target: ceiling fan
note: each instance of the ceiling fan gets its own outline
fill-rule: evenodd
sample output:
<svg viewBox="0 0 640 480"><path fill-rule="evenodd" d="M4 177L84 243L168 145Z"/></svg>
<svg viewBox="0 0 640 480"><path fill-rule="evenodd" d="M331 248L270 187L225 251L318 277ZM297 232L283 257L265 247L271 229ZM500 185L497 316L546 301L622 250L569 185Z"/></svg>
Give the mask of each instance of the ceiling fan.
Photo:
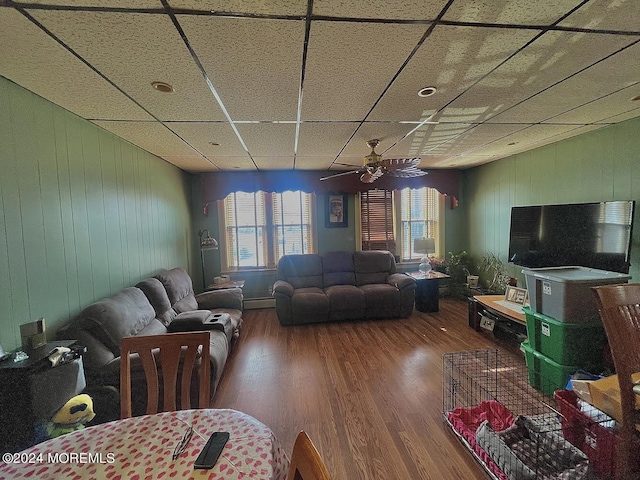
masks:
<svg viewBox="0 0 640 480"><path fill-rule="evenodd" d="M372 183L383 175L388 175L396 177L416 177L428 174L417 167L422 159L418 157L410 158L384 159L374 151L379 142L378 138L367 141L367 145L371 148L371 153L363 158L363 166L359 169L346 172L342 172L331 176L321 178L320 180L325 180L345 175L354 174L360 174L360 180L364 183Z"/></svg>

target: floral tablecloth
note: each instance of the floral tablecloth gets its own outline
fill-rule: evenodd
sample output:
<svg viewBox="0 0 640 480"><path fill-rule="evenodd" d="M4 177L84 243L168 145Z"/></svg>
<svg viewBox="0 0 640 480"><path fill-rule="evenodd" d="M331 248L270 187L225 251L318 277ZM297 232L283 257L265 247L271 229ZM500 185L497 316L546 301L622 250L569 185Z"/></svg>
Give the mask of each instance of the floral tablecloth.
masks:
<svg viewBox="0 0 640 480"><path fill-rule="evenodd" d="M285 480L289 462L288 458L271 430L253 417L238 411L226 409L197 409L162 413L126 419L89 427L42 443L21 452L4 454L0 469L0 479L140 479L183 478ZM193 464L211 434L216 431L230 432L229 440L215 466L209 470L194 470ZM193 436L185 452L175 460L171 460L174 449L190 425L194 428Z"/></svg>

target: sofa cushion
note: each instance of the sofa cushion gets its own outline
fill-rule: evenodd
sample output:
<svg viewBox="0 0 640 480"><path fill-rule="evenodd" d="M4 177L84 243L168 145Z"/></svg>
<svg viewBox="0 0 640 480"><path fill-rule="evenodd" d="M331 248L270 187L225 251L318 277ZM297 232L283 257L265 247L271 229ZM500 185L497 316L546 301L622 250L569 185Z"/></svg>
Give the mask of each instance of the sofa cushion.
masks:
<svg viewBox="0 0 640 480"><path fill-rule="evenodd" d="M306 288L300 288L296 289L292 298L292 309L295 316L304 315L314 317L318 317L319 316L326 317L329 311L329 301L327 296L322 289L314 287L310 287Z"/></svg>
<svg viewBox="0 0 640 480"><path fill-rule="evenodd" d="M283 256L278 263L278 279L285 280L291 284L294 289L312 287L323 288L323 280L322 257L317 254L297 254Z"/></svg>
<svg viewBox="0 0 640 480"><path fill-rule="evenodd" d="M387 251L358 251L353 254L354 258L356 285L359 286L369 284L375 284L386 283L387 278L390 274L395 273L395 260L392 254Z"/></svg>
<svg viewBox="0 0 640 480"><path fill-rule="evenodd" d="M136 287L142 290L156 312L156 318L166 326L168 326L177 314L173 309L165 288L163 284L156 278L148 278L136 284Z"/></svg>
<svg viewBox="0 0 640 480"><path fill-rule="evenodd" d="M389 316L391 311L394 316L398 314L400 308L402 297L400 291L396 288L388 284L369 284L358 287L364 292L366 307L366 314L368 318Z"/></svg>
<svg viewBox="0 0 640 480"><path fill-rule="evenodd" d="M154 277L160 281L166 290L169 300L173 309L177 314L198 309L198 304L194 295L191 277L183 268L178 267L170 270L164 270Z"/></svg>
<svg viewBox="0 0 640 480"><path fill-rule="evenodd" d="M335 285L355 285L355 278L353 253L349 252L340 251L338 252L328 252L324 254L322 258L323 276L323 284L325 288Z"/></svg>
<svg viewBox="0 0 640 480"><path fill-rule="evenodd" d="M329 320L339 320L355 318L364 318L365 314L365 296L363 290L353 285L334 285L324 289L329 301L329 306L330 310L329 315Z"/></svg>
<svg viewBox="0 0 640 480"><path fill-rule="evenodd" d="M98 301L85 308L74 320L76 324L73 329L83 329L91 332L93 336L97 338L116 356L120 356L120 341L122 337L138 335L155 317L155 311L142 290L135 287L128 287L110 296Z"/></svg>

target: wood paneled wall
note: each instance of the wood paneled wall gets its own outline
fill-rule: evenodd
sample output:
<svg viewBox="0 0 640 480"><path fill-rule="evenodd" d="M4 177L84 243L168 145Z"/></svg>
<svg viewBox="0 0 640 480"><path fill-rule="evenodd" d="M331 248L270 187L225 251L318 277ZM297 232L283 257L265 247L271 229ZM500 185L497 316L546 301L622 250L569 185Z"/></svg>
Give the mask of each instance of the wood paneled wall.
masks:
<svg viewBox="0 0 640 480"><path fill-rule="evenodd" d="M180 266L190 269L194 243L190 205L191 192L189 176L166 162L0 77L0 307L0 343L7 351L20 345L19 325L44 316L52 339L54 330L88 304L165 268Z"/></svg>
<svg viewBox="0 0 640 480"><path fill-rule="evenodd" d="M461 205L468 220L468 237L466 242L472 255L481 256L487 251L498 253L503 260L507 261L511 206L520 205L591 202L618 200L636 200L635 225L632 241L631 268L632 281L640 282L640 134L640 117L506 158L465 172ZM513 267L513 274L522 278L521 268Z"/></svg>

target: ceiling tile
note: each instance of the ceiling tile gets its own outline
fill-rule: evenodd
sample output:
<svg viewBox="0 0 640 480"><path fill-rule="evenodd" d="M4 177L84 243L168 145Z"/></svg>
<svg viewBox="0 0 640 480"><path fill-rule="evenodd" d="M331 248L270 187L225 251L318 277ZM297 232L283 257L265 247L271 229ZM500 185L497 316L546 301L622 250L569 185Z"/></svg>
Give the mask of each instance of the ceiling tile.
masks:
<svg viewBox="0 0 640 480"><path fill-rule="evenodd" d="M503 29L437 26L417 52L370 115L369 119L423 120L459 95L523 46L535 36L536 32L529 30L511 30L507 31ZM433 96L422 98L417 95L419 89L434 85L438 90Z"/></svg>
<svg viewBox="0 0 640 480"><path fill-rule="evenodd" d="M523 151L525 151L546 143L552 143L558 140L560 136L573 136L569 133L581 127L569 125L533 125L528 127L518 126L518 130L509 135L499 138L494 141L475 148L471 148L466 153L471 153L475 155L492 155L496 158L500 158ZM505 128L502 126L485 124L477 128L480 132L485 131L491 131L493 126Z"/></svg>
<svg viewBox="0 0 640 480"><path fill-rule="evenodd" d="M223 120L224 116L207 87L202 75L193 61L183 41L167 15L93 12L78 12L39 10L31 12L35 18L48 28L88 62L126 92L160 120ZM156 91L150 86L153 81L167 82L176 90L169 94ZM97 116L98 119L119 119L115 117Z"/></svg>
<svg viewBox="0 0 640 480"><path fill-rule="evenodd" d="M621 68L629 62L636 62L640 52L640 43L608 58L554 86L543 91L537 95L489 120L491 122L521 122L526 118L529 123L541 122L547 120L554 121L553 117L564 113L612 93L638 83L640 76L640 62L635 69ZM590 118L579 119L574 115L574 120L583 123L588 123ZM627 93L629 99L634 96L634 89L630 89ZM633 108L629 101L629 109ZM615 113L611 110L607 115Z"/></svg>
<svg viewBox="0 0 640 480"><path fill-rule="evenodd" d="M84 118L118 118L132 120L148 120L152 117L51 38L16 10L0 7L0 74L27 89Z"/></svg>
<svg viewBox="0 0 640 480"><path fill-rule="evenodd" d="M567 27L589 28L594 29L601 29L605 30L610 29L616 30L640 32L640 3L636 0L591 0L565 19L559 25Z"/></svg>
<svg viewBox="0 0 640 480"><path fill-rule="evenodd" d="M215 166L207 159L199 156L182 156L166 155L161 158L183 170L191 173L210 172L220 171L220 169Z"/></svg>
<svg viewBox="0 0 640 480"><path fill-rule="evenodd" d="M545 123L554 123L577 124L605 122L626 110L632 115L637 116L639 106L635 106L631 99L637 90L638 83L635 88L627 88L609 95L604 95L600 98L587 103L580 107L574 107L569 109L564 113L549 118Z"/></svg>
<svg viewBox="0 0 640 480"><path fill-rule="evenodd" d="M331 158L320 156L297 156L295 165L296 169L303 170L327 170L327 174L330 174L329 169L338 171L339 170L350 170L352 167L337 166L332 164L333 159Z"/></svg>
<svg viewBox="0 0 640 480"><path fill-rule="evenodd" d="M237 124L236 126L248 149L253 157L266 157L270 156L283 157L289 157L292 161L294 154L296 124L283 124L261 123L259 124Z"/></svg>
<svg viewBox="0 0 640 480"><path fill-rule="evenodd" d="M208 17L178 16L179 20L214 86L233 120L296 120L305 27L303 21L284 21L253 19L220 19Z"/></svg>
<svg viewBox="0 0 640 480"><path fill-rule="evenodd" d="M327 161L331 162L335 159L346 144L357 128L359 124L355 122L337 122L329 123L318 122L314 123L305 123L301 124L300 129L297 158L304 157L318 157L323 159L323 162Z"/></svg>
<svg viewBox="0 0 640 480"><path fill-rule="evenodd" d="M210 158L215 158L219 156L248 156L242 146L230 125L225 122L166 122L167 127L181 137L187 142L204 155ZM219 144L212 146L212 142Z"/></svg>
<svg viewBox="0 0 640 480"><path fill-rule="evenodd" d="M160 0L73 0L72 4L75 7L92 7L127 8L150 9L148 8L162 9L163 7ZM13 3L28 5L42 5L63 6L67 6L72 3L68 0L18 0Z"/></svg>
<svg viewBox="0 0 640 480"><path fill-rule="evenodd" d="M237 170L250 171L255 171L257 167L254 161L246 154L242 156L224 156L208 157L211 162L222 170L229 171Z"/></svg>
<svg viewBox="0 0 640 480"><path fill-rule="evenodd" d="M342 0L314 0L313 5L313 15L320 15L353 18L376 19L402 19L431 20L435 19L446 4L448 0L434 0L427 2L418 0L410 1L369 0L366 2L346 2Z"/></svg>
<svg viewBox="0 0 640 480"><path fill-rule="evenodd" d="M440 124L435 127L433 134L425 138L422 148L422 154L429 153L427 152L451 155L458 155L473 151L493 142L501 142L510 135L522 129L523 125L480 125L476 126L460 124ZM509 141L504 141L505 146Z"/></svg>
<svg viewBox="0 0 640 480"><path fill-rule="evenodd" d="M427 27L418 25L399 25L343 22L338 23L326 22L314 22L311 29L307 67L303 89L302 119L307 120L362 120L384 90L424 33Z"/></svg>
<svg viewBox="0 0 640 480"><path fill-rule="evenodd" d="M258 156L252 157L257 165L259 170L289 170L293 169L294 165L294 160L293 155L281 157L279 156L268 156L266 157Z"/></svg>
<svg viewBox="0 0 640 480"><path fill-rule="evenodd" d="M158 122L112 121L95 121L92 122L137 146L151 153L161 157L168 155L176 156L180 155L185 156L192 156L199 153L185 143L169 129Z"/></svg>
<svg viewBox="0 0 640 480"><path fill-rule="evenodd" d="M515 24L522 25L541 25L550 24L556 21L584 0L538 0L534 1L528 0L456 0L443 17L444 20L484 23Z"/></svg>
<svg viewBox="0 0 640 480"><path fill-rule="evenodd" d="M463 95L454 101L449 108L477 111L475 121L508 122L514 121L532 123L543 120L539 115L531 117L527 114L526 120L517 115L509 115L510 107L529 98L589 65L629 44L629 38L612 35L589 35L561 32L548 32L494 71Z"/></svg>
<svg viewBox="0 0 640 480"><path fill-rule="evenodd" d="M305 15L307 10L307 0L271 0L265 1L245 0L169 0L169 4L174 8L184 8L198 10L204 10L216 12L266 15L301 16Z"/></svg>

